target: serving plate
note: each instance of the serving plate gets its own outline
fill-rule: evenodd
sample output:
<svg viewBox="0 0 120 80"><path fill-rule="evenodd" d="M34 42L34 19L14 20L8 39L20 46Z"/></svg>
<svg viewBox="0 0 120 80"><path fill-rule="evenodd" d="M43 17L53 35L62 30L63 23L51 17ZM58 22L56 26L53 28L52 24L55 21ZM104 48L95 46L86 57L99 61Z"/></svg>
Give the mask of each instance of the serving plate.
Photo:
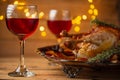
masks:
<svg viewBox="0 0 120 80"><path fill-rule="evenodd" d="M38 53L45 58L53 63L58 63L56 64L62 65L64 73L66 73L68 77L73 78L78 77L81 72L82 69L90 69L97 72L103 71L107 70L106 71L110 70L108 71L113 70L120 70L120 64L116 63L118 64L114 63L107 63L109 62L105 63L91 63L79 61L76 60L74 55L72 55L69 51L67 55L63 53L67 53L62 49L64 48L62 48L58 45L50 45L52 46L41 47L43 48L38 48ZM69 54L71 55L68 55Z"/></svg>

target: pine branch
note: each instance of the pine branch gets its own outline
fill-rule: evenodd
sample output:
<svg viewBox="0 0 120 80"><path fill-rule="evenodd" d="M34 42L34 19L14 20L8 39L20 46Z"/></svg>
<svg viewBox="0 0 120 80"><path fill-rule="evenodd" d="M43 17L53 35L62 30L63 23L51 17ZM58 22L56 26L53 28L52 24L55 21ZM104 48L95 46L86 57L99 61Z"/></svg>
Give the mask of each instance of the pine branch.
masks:
<svg viewBox="0 0 120 80"><path fill-rule="evenodd" d="M92 58L88 59L88 63L96 63L103 62L107 60L109 58L114 54L120 54L120 45L116 46L118 47L113 47L109 49L104 51L96 56Z"/></svg>
<svg viewBox="0 0 120 80"><path fill-rule="evenodd" d="M120 30L120 27L113 24L109 24L105 22L101 21L97 20L99 19L95 19L90 22L91 27L93 25L97 25L98 27L101 26L105 27L109 27Z"/></svg>

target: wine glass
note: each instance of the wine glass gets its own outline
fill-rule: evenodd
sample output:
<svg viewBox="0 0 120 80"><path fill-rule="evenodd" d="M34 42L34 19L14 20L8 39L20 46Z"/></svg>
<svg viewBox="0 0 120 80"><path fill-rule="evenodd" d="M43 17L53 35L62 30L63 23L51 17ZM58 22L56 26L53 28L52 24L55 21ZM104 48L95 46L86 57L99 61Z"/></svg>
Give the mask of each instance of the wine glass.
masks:
<svg viewBox="0 0 120 80"><path fill-rule="evenodd" d="M59 40L61 31L65 30L66 31L68 32L71 28L72 26L72 24L70 12L69 10L59 10L53 9L49 11L49 14L47 22L48 27L51 32L57 37L59 43Z"/></svg>
<svg viewBox="0 0 120 80"><path fill-rule="evenodd" d="M24 61L24 51L25 39L32 34L34 33L37 28L39 20L38 17L37 6L35 5L14 5L10 4L7 6L6 17L6 23L8 30L12 32L13 34L17 36L20 42L20 61L19 65L15 71L8 73L9 76L18 77L30 77L35 75L34 73L29 71L26 67Z"/></svg>

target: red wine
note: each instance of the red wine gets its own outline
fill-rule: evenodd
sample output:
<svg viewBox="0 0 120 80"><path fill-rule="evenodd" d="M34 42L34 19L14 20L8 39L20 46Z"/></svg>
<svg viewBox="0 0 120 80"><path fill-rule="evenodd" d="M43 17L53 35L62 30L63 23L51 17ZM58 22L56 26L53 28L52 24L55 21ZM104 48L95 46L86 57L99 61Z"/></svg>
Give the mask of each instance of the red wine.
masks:
<svg viewBox="0 0 120 80"><path fill-rule="evenodd" d="M58 37L59 37L59 35L62 30L66 30L68 32L71 28L72 25L71 20L48 20L47 23L48 23L48 27L51 31L53 33Z"/></svg>
<svg viewBox="0 0 120 80"><path fill-rule="evenodd" d="M24 18L7 18L6 21L7 26L10 31L19 37L19 39L23 40L30 35L35 31L38 25L38 21L40 21L38 19L34 19Z"/></svg>

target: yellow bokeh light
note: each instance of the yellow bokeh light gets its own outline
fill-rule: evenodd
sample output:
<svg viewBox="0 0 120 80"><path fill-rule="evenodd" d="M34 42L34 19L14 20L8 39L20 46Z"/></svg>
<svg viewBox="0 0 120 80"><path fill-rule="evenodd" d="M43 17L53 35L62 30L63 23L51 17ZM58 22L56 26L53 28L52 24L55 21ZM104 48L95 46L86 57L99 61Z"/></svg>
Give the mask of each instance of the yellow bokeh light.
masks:
<svg viewBox="0 0 120 80"><path fill-rule="evenodd" d="M77 20L76 23L77 24L81 24L81 21Z"/></svg>
<svg viewBox="0 0 120 80"><path fill-rule="evenodd" d="M81 16L77 16L76 18L72 20L72 24L80 24L81 22Z"/></svg>
<svg viewBox="0 0 120 80"><path fill-rule="evenodd" d="M35 18L37 14L36 12L30 16L33 18Z"/></svg>
<svg viewBox="0 0 120 80"><path fill-rule="evenodd" d="M94 9L95 7L92 3L90 6L91 9Z"/></svg>
<svg viewBox="0 0 120 80"><path fill-rule="evenodd" d="M29 10L28 9L24 9L24 11L26 14Z"/></svg>
<svg viewBox="0 0 120 80"><path fill-rule="evenodd" d="M73 18L72 23L73 24L75 24L75 20Z"/></svg>
<svg viewBox="0 0 120 80"><path fill-rule="evenodd" d="M75 26L74 29L75 32L80 32L80 27L79 26Z"/></svg>
<svg viewBox="0 0 120 80"><path fill-rule="evenodd" d="M25 5L25 3L24 2L20 2L16 0L15 2L14 0L14 5L19 5L17 4L21 5Z"/></svg>
<svg viewBox="0 0 120 80"><path fill-rule="evenodd" d="M72 24L80 24L82 22L79 20L72 20Z"/></svg>
<svg viewBox="0 0 120 80"><path fill-rule="evenodd" d="M83 20L86 20L87 18L86 14L85 16L84 14L82 17Z"/></svg>
<svg viewBox="0 0 120 80"><path fill-rule="evenodd" d="M98 10L96 9L94 9L94 15L97 16L98 14Z"/></svg>
<svg viewBox="0 0 120 80"><path fill-rule="evenodd" d="M44 37L46 37L47 34L44 30L42 33L41 31L41 36Z"/></svg>
<svg viewBox="0 0 120 80"><path fill-rule="evenodd" d="M44 14L44 12L40 12L39 14L39 18L43 18Z"/></svg>
<svg viewBox="0 0 120 80"><path fill-rule="evenodd" d="M92 0L88 0L89 3L92 3L94 1Z"/></svg>
<svg viewBox="0 0 120 80"><path fill-rule="evenodd" d="M2 14L0 17L0 20L3 20L4 18L4 16Z"/></svg>
<svg viewBox="0 0 120 80"><path fill-rule="evenodd" d="M45 30L44 26L40 26L39 29L40 31L44 31Z"/></svg>
<svg viewBox="0 0 120 80"><path fill-rule="evenodd" d="M28 12L27 11L25 15L28 17L30 16L30 13Z"/></svg>
<svg viewBox="0 0 120 80"><path fill-rule="evenodd" d="M93 14L93 10L91 9L89 9L88 12L89 14Z"/></svg>
<svg viewBox="0 0 120 80"><path fill-rule="evenodd" d="M18 5L18 1L14 1L14 5Z"/></svg>
<svg viewBox="0 0 120 80"><path fill-rule="evenodd" d="M81 20L81 16L77 16L76 18L77 20Z"/></svg>

